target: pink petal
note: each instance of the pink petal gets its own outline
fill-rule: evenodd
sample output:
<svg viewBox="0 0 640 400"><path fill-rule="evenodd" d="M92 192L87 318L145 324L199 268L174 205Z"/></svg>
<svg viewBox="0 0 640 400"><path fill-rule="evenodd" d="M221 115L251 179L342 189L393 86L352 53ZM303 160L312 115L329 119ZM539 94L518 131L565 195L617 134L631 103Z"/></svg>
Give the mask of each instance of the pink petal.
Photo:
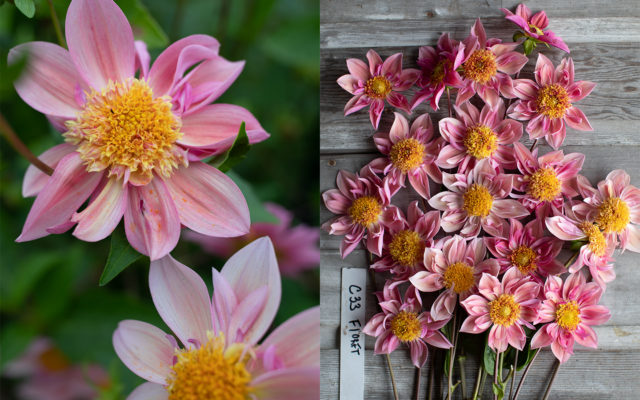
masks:
<svg viewBox="0 0 640 400"><path fill-rule="evenodd" d="M452 347L452 345L450 341L439 331L434 331L431 336L427 337L425 340L427 343L431 345L439 348L448 349Z"/></svg>
<svg viewBox="0 0 640 400"><path fill-rule="evenodd" d="M121 82L135 75L135 55L134 40L132 30L124 14L113 1L86 0L73 0L69 6L65 23L66 39L71 56L78 71L94 89L102 89L107 85L108 81Z"/></svg>
<svg viewBox="0 0 640 400"><path fill-rule="evenodd" d="M545 56L541 53L539 53L535 69L535 75L537 83L541 86L549 85L553 83L554 69L552 62Z"/></svg>
<svg viewBox="0 0 640 400"><path fill-rule="evenodd" d="M531 348L534 349L540 348L548 346L552 343L553 339L547 332L547 326L543 326L536 332L531 341Z"/></svg>
<svg viewBox="0 0 640 400"><path fill-rule="evenodd" d="M189 340L195 339L200 343L204 343L208 340L206 332L212 330L211 306L208 290L205 283L196 272L167 255L161 259L151 262L149 277L149 285L152 298L158 312L164 321L180 340L186 348L189 344Z"/></svg>
<svg viewBox="0 0 640 400"><path fill-rule="evenodd" d="M410 114L410 106L407 99L404 95L392 91L388 94L387 99L390 105L396 108L404 111Z"/></svg>
<svg viewBox="0 0 640 400"><path fill-rule="evenodd" d="M260 345L260 349L266 349L271 346L275 346L277 356L284 364L286 368L296 367L315 366L319 365L320 361L320 308L316 306L300 313L290 318L273 331Z"/></svg>
<svg viewBox="0 0 640 400"><path fill-rule="evenodd" d="M610 320L611 314L608 308L604 306L600 305L592 305L588 306L581 307L580 312L580 317L583 322L588 325L601 325Z"/></svg>
<svg viewBox="0 0 640 400"><path fill-rule="evenodd" d="M567 88L571 102L575 102L583 99L592 92L596 85L594 82L584 81L577 81Z"/></svg>
<svg viewBox="0 0 640 400"><path fill-rule="evenodd" d="M127 398L127 400L168 400L168 393L164 386L156 383L147 382L138 386Z"/></svg>
<svg viewBox="0 0 640 400"><path fill-rule="evenodd" d="M420 271L416 273L416 274L409 278L409 280L414 287L423 292L431 292L439 290L443 287L441 276L438 274L425 271ZM430 249L426 249L427 251Z"/></svg>
<svg viewBox="0 0 640 400"><path fill-rule="evenodd" d="M237 307L233 311L225 335L230 343L243 342L246 333L256 321L257 317L261 314L268 297L268 287L264 285L247 294L247 296L239 300Z"/></svg>
<svg viewBox="0 0 640 400"><path fill-rule="evenodd" d="M379 71L379 69L383 63L381 58L377 52L372 49L370 49L366 54L367 59L369 63L369 71L371 76L376 75Z"/></svg>
<svg viewBox="0 0 640 400"><path fill-rule="evenodd" d="M337 79L337 83L344 89L348 92L352 94L359 88L359 79L350 74L346 74ZM366 66L365 64L365 68L367 68Z"/></svg>
<svg viewBox="0 0 640 400"><path fill-rule="evenodd" d="M381 74L385 76L395 76L399 74L402 70L402 53L396 53L386 59L383 64Z"/></svg>
<svg viewBox="0 0 640 400"><path fill-rule="evenodd" d="M406 138L409 134L410 128L407 119L401 114L395 111L394 116L394 121L390 129L389 134L389 138L392 144L394 144Z"/></svg>
<svg viewBox="0 0 640 400"><path fill-rule="evenodd" d="M30 164L25 174L22 187L22 193L23 197L31 197L36 195L44 188L50 177L36 167ZM66 143L64 143L53 147L38 156L39 159L55 170L60 160L67 155L75 151L76 147Z"/></svg>
<svg viewBox="0 0 640 400"><path fill-rule="evenodd" d="M261 400L297 400L301 399L310 400L316 400L320 398L320 369L318 365L313 367L297 368L292 368L274 371L261 375L253 380L252 385L255 390L254 395Z"/></svg>
<svg viewBox="0 0 640 400"><path fill-rule="evenodd" d="M530 215L530 211L519 202L515 200L507 199L497 199L499 200L494 200L492 210L496 215L502 218L518 218Z"/></svg>
<svg viewBox="0 0 640 400"><path fill-rule="evenodd" d="M428 355L427 345L421 340L415 340L409 343L410 351L410 355L412 362L416 368L421 368L426 362Z"/></svg>
<svg viewBox="0 0 640 400"><path fill-rule="evenodd" d="M566 112L564 121L565 120L568 125L573 128L582 131L592 131L593 129L583 112L579 109L575 107L570 107Z"/></svg>
<svg viewBox="0 0 640 400"><path fill-rule="evenodd" d="M134 43L135 51L135 61L136 65L135 67L136 71L140 70L140 78L146 78L148 74L150 65L150 55L147 49L146 43L140 40L136 40Z"/></svg>
<svg viewBox="0 0 640 400"><path fill-rule="evenodd" d="M353 58L350 58L346 60L347 67L350 73L355 79L360 80L365 82L370 78L369 69L366 63L361 60Z"/></svg>
<svg viewBox="0 0 640 400"><path fill-rule="evenodd" d="M378 129L379 124L382 113L384 109L384 100L373 100L370 105L369 113L370 115L370 119L372 126L376 129Z"/></svg>
<svg viewBox="0 0 640 400"><path fill-rule="evenodd" d="M108 179L106 185L96 197L83 211L72 216L71 221L78 223L73 233L73 235L84 241L95 242L103 239L110 235L118 224L124 214L127 205L128 195L127 187L123 187L122 181L114 177Z"/></svg>
<svg viewBox="0 0 640 400"><path fill-rule="evenodd" d="M577 240L585 238L585 233L573 223L563 216L547 217L545 221L547 227L552 234L562 240L568 241Z"/></svg>
<svg viewBox="0 0 640 400"><path fill-rule="evenodd" d="M573 335L576 341L583 346L593 348L597 348L597 336L594 330L590 326L583 324L579 324L577 329L575 330Z"/></svg>

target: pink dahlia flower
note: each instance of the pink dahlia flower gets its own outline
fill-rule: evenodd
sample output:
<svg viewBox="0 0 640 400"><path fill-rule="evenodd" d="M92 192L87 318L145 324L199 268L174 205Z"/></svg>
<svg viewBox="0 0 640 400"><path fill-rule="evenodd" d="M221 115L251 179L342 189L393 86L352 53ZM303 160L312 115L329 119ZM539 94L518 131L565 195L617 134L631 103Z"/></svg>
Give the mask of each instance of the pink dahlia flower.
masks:
<svg viewBox="0 0 640 400"><path fill-rule="evenodd" d="M521 204L515 200L506 198L512 192L513 176L497 172L490 164L489 160L480 160L473 169L464 174L451 174L443 173L443 183L449 191L441 192L431 198L428 203L435 209L444 211L442 218L442 227L445 232L453 232L461 230L460 234L466 238L478 236L481 227L487 233L493 236L504 237L508 232L509 227L505 218L520 218L529 215L529 211Z"/></svg>
<svg viewBox="0 0 640 400"><path fill-rule="evenodd" d="M373 126L377 130L385 104L385 99L391 105L410 114L409 104L405 96L399 93L408 90L419 77L420 71L415 69L402 69L402 53L397 53L389 57L383 62L378 53L373 50L369 50L366 56L370 65L365 64L362 60L351 58L347 60L347 67L350 73L340 77L337 81L340 86L354 96L345 106L344 111L346 116L370 105L370 119Z"/></svg>
<svg viewBox="0 0 640 400"><path fill-rule="evenodd" d="M573 353L574 340L585 347L597 348L597 335L591 326L603 324L610 319L611 314L605 306L596 304L600 301L603 290L594 282L587 283L583 273L576 273L568 276L564 282L557 276L548 277L543 290L544 297L535 324L544 323L532 338L531 348L535 349L551 345L552 352L561 363L566 362Z"/></svg>
<svg viewBox="0 0 640 400"><path fill-rule="evenodd" d="M314 307L293 317L274 330L258 345L260 340L270 327L280 303L281 291L280 275L273 247L268 238L261 238L251 243L231 257L220 272L213 268L213 298L209 294L206 284L196 272L168 256L151 263L149 281L151 295L159 314L181 343L155 326L140 321L126 320L120 323L113 336L113 345L118 356L129 369L149 382L140 386L129 396L128 400L181 398L224 399L319 399L319 307Z"/></svg>
<svg viewBox="0 0 640 400"><path fill-rule="evenodd" d="M246 109L233 105L221 104L209 105L230 86L242 70L244 62L229 62L218 55L219 43L212 37L201 35L190 36L175 43L162 52L150 69L145 43L134 41L131 27L122 12L112 0L73 0L69 6L65 27L69 51L51 43L31 42L17 46L10 51L9 59L12 63L26 53L29 57L26 73L14 84L18 93L26 103L43 113L61 129L67 143L53 147L40 157L55 169L51 178L31 166L26 173L23 189L25 196L38 195L17 241L28 241L75 227L73 234L81 240L98 241L110 235L123 216L127 237L133 248L155 260L169 253L178 242L181 224L205 235L223 237L243 235L249 228L249 212L241 191L227 176L200 160L204 157L221 153L231 146L244 120L251 144L265 139L269 136ZM89 203L82 211L76 212L88 199Z"/></svg>
<svg viewBox="0 0 640 400"><path fill-rule="evenodd" d="M484 273L478 285L479 295L473 295L461 302L469 315L462 324L460 332L464 332L477 334L485 331L491 327L488 339L489 346L496 352L504 352L509 345L518 350L522 350L526 341L526 335L523 329L523 325L529 328L534 328L531 323L537 316L540 301L537 297L541 286L527 277L523 278L519 276L517 269L512 268L507 271L500 282L497 277Z"/></svg>
<svg viewBox="0 0 640 400"><path fill-rule="evenodd" d="M574 66L571 58L563 59L559 66L555 69L551 61L543 54L539 54L535 70L535 82L529 79L517 79L513 81L514 96L520 99L509 107L508 114L512 118L528 122L526 129L531 139L546 138L547 143L555 149L561 146L566 136L566 125L581 131L591 131L592 127L583 112L571 103L584 99L594 88L596 83L585 81L574 81Z"/></svg>
<svg viewBox="0 0 640 400"><path fill-rule="evenodd" d="M373 316L362 330L365 334L376 337L375 354L389 354L395 350L401 342L409 345L412 362L417 368L421 368L427 360L428 353L427 344L440 348L447 349L453 346L439 330L447 323L447 320L434 321L428 312L422 312L422 304L420 296L416 289L409 285L403 302L397 287L399 282L387 281L382 292L376 293L382 312Z"/></svg>
<svg viewBox="0 0 640 400"><path fill-rule="evenodd" d="M501 39L488 39L479 18L471 29L471 39L468 46L469 55L460 67L463 79L463 87L459 90L456 101L457 106L468 100L476 93L492 108L497 107L501 94L506 97L513 97L513 84L510 75L518 73L527 62L529 57L515 51L520 43L501 43Z"/></svg>
<svg viewBox="0 0 640 400"><path fill-rule="evenodd" d="M423 114L413 121L410 129L407 119L399 113L395 113L395 119L389 133L378 132L374 136L374 141L379 151L386 156L374 160L369 164L375 172L383 174L389 177L390 182L398 186L405 186L405 180L407 176L411 185L423 198L430 198L429 178L438 183L442 182L441 170L435 165L435 160L444 143L441 138L433 139L433 127L429 114Z"/></svg>
<svg viewBox="0 0 640 400"><path fill-rule="evenodd" d="M588 220L580 220L566 216L555 216L546 218L545 222L548 229L553 235L562 240L567 241L583 241L584 243L580 248L576 260L569 266L569 272L576 273L585 265L589 268L593 280L603 287L608 283L614 280L616 275L614 269L612 254L616 246L615 238L611 236L606 237L597 224L592 223Z"/></svg>
<svg viewBox="0 0 640 400"><path fill-rule="evenodd" d="M441 249L437 248L427 248L424 253L424 264L427 271L419 271L408 280L419 290L423 292L432 292L445 289L437 298L432 305L431 314L435 320L450 319L458 300L463 300L477 292L477 286L480 279L483 274L497 275L499 271L499 263L494 259L485 259L486 253L486 248L482 239L476 238L468 242L460 236L455 236L442 239Z"/></svg>
<svg viewBox="0 0 640 400"><path fill-rule="evenodd" d="M523 226L519 220L510 219L510 229L508 238L485 237L484 240L487 247L500 264L500 273L504 272L510 268L515 267L521 277L530 276L537 281L542 283L541 277L558 274L564 271L564 265L555 259L562 249L563 242L554 237L544 236L543 228L537 221L533 220Z"/></svg>
<svg viewBox="0 0 640 400"><path fill-rule="evenodd" d="M330 189L323 193L322 198L327 209L338 216L324 223L321 228L333 235L345 235L340 250L343 258L350 254L366 235L366 247L371 253L380 256L382 249L385 229L382 221L387 220L394 221L393 213L398 211L396 207L389 208L391 198L399 188L392 186L387 178L383 180L375 174L369 166L364 166L358 174L342 170L337 173L337 189Z"/></svg>
<svg viewBox="0 0 640 400"><path fill-rule="evenodd" d="M583 176L578 181L578 188L584 198L584 203L579 203L572 208L576 215L580 218L594 221L607 237L612 237L620 240L620 247L623 251L627 249L636 252L640 252L640 224L640 203L640 189L630 184L630 177L624 170L614 170L608 174L605 180L598 183L597 190L593 188Z"/></svg>
<svg viewBox="0 0 640 400"><path fill-rule="evenodd" d="M489 159L494 167L500 167L504 169L515 169L515 161L512 148L509 146L520 139L522 135L522 124L514 120L504 119L505 109L503 100L498 98L496 107L490 107L487 103L480 112L475 106L468 102L455 106L456 118L445 118L439 121L440 134L448 144L442 148L436 161L437 165L444 169L457 168L458 173L463 173L475 166L478 160Z"/></svg>
<svg viewBox="0 0 640 400"><path fill-rule="evenodd" d="M317 242L319 237L319 232L317 228L301 224L296 226L292 226L293 214L284 208L276 204L268 203L264 207L278 219L278 223L258 222L251 225L249 234L235 238L214 238L192 232L187 233L187 238L200 244L208 252L223 258L228 258L238 250L259 237L268 236L271 240L275 248L281 274L287 276L295 276L305 270L316 268L320 261L320 254Z"/></svg>
<svg viewBox="0 0 640 400"><path fill-rule="evenodd" d="M395 220L386 221L386 232L381 257L370 267L379 272L390 270L396 280L406 280L417 271L424 268L423 263L423 256L425 249L434 245L433 239L440 229L440 214L437 210L425 213L418 207L418 200L409 204L406 219L400 210L391 214Z"/></svg>
<svg viewBox="0 0 640 400"><path fill-rule="evenodd" d="M544 227L544 218L556 215L561 215L564 205L564 197L570 198L577 195L573 183L585 160L584 154L578 153L564 154L562 150L554 151L539 157L537 148L531 152L527 147L520 143L514 143L515 156L518 168L523 176L516 175L514 182L514 189L524 194L513 194L512 197L516 198L531 211L535 211L539 223Z"/></svg>
<svg viewBox="0 0 640 400"><path fill-rule="evenodd" d="M521 28L522 28L526 36L530 37L558 48L568 53L571 51L561 38L557 37L551 30L544 30L548 27L549 21L544 11L540 11L532 16L529 8L524 4L519 4L516 8L515 14L509 10L504 8L501 9L505 15L505 18L513 22Z"/></svg>

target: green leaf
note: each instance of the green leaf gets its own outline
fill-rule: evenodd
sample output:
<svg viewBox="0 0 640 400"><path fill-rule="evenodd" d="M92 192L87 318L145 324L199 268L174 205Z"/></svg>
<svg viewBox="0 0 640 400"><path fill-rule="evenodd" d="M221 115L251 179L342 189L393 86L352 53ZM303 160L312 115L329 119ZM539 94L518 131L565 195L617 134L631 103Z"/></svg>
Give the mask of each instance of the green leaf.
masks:
<svg viewBox="0 0 640 400"><path fill-rule="evenodd" d="M483 365L487 374L493 376L495 367L496 358L496 354L489 346L487 341L485 345L483 360Z"/></svg>
<svg viewBox="0 0 640 400"><path fill-rule="evenodd" d="M33 0L14 0L14 3L17 9L25 15L26 17L31 18L35 15L35 5Z"/></svg>
<svg viewBox="0 0 640 400"><path fill-rule="evenodd" d="M168 43L168 37L156 20L152 17L147 9L140 0L119 0L117 3L122 10L133 27L133 32L137 39L141 39L151 48L158 48L165 47Z"/></svg>
<svg viewBox="0 0 640 400"><path fill-rule="evenodd" d="M276 223L279 221L275 216L265 209L263 202L258 198L250 184L234 172L228 170L227 174L238 186L243 193L249 207L251 223L261 222L272 223Z"/></svg>
<svg viewBox="0 0 640 400"><path fill-rule="evenodd" d="M528 38L523 44L524 50L524 54L528 56L529 55L531 54L536 47L537 45L535 40L531 38Z"/></svg>
<svg viewBox="0 0 640 400"><path fill-rule="evenodd" d="M225 152L216 156L211 160L210 164L214 166L223 172L227 172L234 166L244 159L250 148L249 140L246 131L244 122L242 122L241 126L232 146Z"/></svg>
<svg viewBox="0 0 640 400"><path fill-rule="evenodd" d="M513 41L515 42L519 40L521 38L526 36L523 32L519 31L516 31L513 36Z"/></svg>
<svg viewBox="0 0 640 400"><path fill-rule="evenodd" d="M503 399L504 395L504 389L501 385L494 383L492 383L493 394L497 395L499 400Z"/></svg>
<svg viewBox="0 0 640 400"><path fill-rule="evenodd" d="M99 281L99 286L104 286L113 279L126 268L143 256L131 247L128 242L122 228L115 230L111 237L111 244L108 259Z"/></svg>

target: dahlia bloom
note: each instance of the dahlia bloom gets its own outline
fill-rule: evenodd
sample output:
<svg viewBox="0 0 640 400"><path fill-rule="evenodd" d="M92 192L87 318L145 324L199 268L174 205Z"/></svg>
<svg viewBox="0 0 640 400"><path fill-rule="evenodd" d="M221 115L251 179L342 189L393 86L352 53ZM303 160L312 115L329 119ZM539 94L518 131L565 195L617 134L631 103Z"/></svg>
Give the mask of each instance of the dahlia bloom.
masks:
<svg viewBox="0 0 640 400"><path fill-rule="evenodd" d="M416 69L402 69L402 53L397 53L389 57L383 62L378 53L373 50L369 50L366 55L369 65L365 64L362 60L351 58L347 60L347 67L350 73L340 77L337 82L340 86L355 96L345 105L344 112L346 116L370 105L370 120L374 128L377 129L385 104L385 99L390 105L411 114L409 104L405 96L399 93L408 90L419 77L420 71Z"/></svg>
<svg viewBox="0 0 640 400"><path fill-rule="evenodd" d="M574 81L574 66L571 58L563 59L559 66L554 70L553 64L547 57L540 53L535 67L535 82L529 79L517 79L513 81L513 93L519 100L510 106L508 110L509 117L528 122L526 129L531 139L537 139L544 137L549 145L555 149L561 146L566 136L566 125L581 131L591 131L592 127L583 112L571 103L584 99L594 88L596 83L585 81Z"/></svg>
<svg viewBox="0 0 640 400"><path fill-rule="evenodd" d="M452 343L438 330L446 324L448 320L434 321L428 312L422 312L422 302L419 294L415 288L409 286L407 290L403 301L397 288L398 282L387 281L382 292L376 293L382 311L371 318L362 330L367 335L376 337L374 354L389 354L395 350L401 342L409 346L412 362L417 368L421 368L427 360L428 352L427 344L440 348L447 349L452 347Z"/></svg>
<svg viewBox="0 0 640 400"><path fill-rule="evenodd" d="M516 165L512 150L509 146L520 139L522 135L522 124L514 120L504 119L505 109L503 100L498 98L496 106L491 107L486 103L480 112L471 102L466 102L454 107L456 112L456 118L444 118L440 120L439 125L441 135L448 144L442 148L437 158L436 163L440 168L449 169L457 167L459 174L473 168L478 160L489 159L494 167L500 166L504 169L514 169Z"/></svg>
<svg viewBox="0 0 640 400"><path fill-rule="evenodd" d="M423 269L423 256L425 249L434 245L434 237L440 229L440 215L438 211L423 212L418 205L418 201L414 201L408 205L407 219L400 210L392 214L396 219L385 223L387 229L383 244L381 257L370 267L378 272L390 271L397 280L406 280L418 270Z"/></svg>
<svg viewBox="0 0 640 400"><path fill-rule="evenodd" d="M317 267L320 261L320 254L317 242L319 237L319 232L317 228L301 224L296 226L292 226L293 214L277 204L267 203L264 208L278 219L278 223L270 223L264 222L252 223L248 234L237 238L213 238L193 232L187 232L187 238L200 244L204 250L222 258L228 258L238 250L259 237L268 236L274 245L281 274L287 276L295 276L303 271Z"/></svg>
<svg viewBox="0 0 640 400"><path fill-rule="evenodd" d="M150 69L145 43L134 41L131 27L122 12L112 0L73 0L69 6L65 26L69 51L51 43L31 42L17 46L8 53L12 63L23 55L30 56L26 72L15 84L17 92L27 104L46 115L63 133L66 143L53 147L40 157L55 169L51 178L31 166L25 177L23 192L25 196L37 196L17 241L28 241L75 227L73 234L81 240L98 241L110 235L123 216L127 238L135 249L155 260L167 255L178 242L181 225L209 236L230 237L247 233L249 226L249 212L241 191L227 176L200 160L205 157L223 152L231 146L244 120L251 144L265 139L269 136L246 109L233 105L221 104L209 105L230 86L242 70L244 62L229 62L218 55L219 43L212 37L201 35L190 36L174 43L161 54ZM82 211L77 212L88 198L90 203Z"/></svg>
<svg viewBox="0 0 640 400"><path fill-rule="evenodd" d="M597 348L597 335L591 326L600 325L608 321L611 315L609 311L605 306L597 304L602 296L603 289L593 282L587 283L583 273L576 273L568 276L564 282L557 276L548 277L543 289L544 299L541 304L538 316L534 322L535 324L544 323L532 338L531 348L535 349L551 345L552 352L561 363L566 362L573 353L574 340L586 347Z"/></svg>
<svg viewBox="0 0 640 400"><path fill-rule="evenodd" d="M534 329L532 322L537 316L540 301L538 295L541 286L527 277L523 278L518 275L517 269L512 268L507 271L500 282L497 277L484 273L478 285L479 295L472 295L461 303L469 315L462 324L460 332L464 332L477 334L485 331L491 327L488 339L489 346L496 352L504 352L509 345L519 350L523 350L526 340L526 335L522 326Z"/></svg>
<svg viewBox="0 0 640 400"><path fill-rule="evenodd" d="M340 251L343 258L350 254L366 235L366 247L371 253L380 256L382 251L385 228L382 221L394 219L393 213L398 212L395 207L389 208L391 198L398 188L391 185L387 177L383 180L375 174L369 166L364 166L359 174L342 170L338 172L336 181L338 189L330 189L323 193L322 198L327 209L338 216L324 223L321 228L333 235L346 235L341 245Z"/></svg>
<svg viewBox="0 0 640 400"><path fill-rule="evenodd" d="M517 175L514 179L514 189L524 194L515 194L511 197L518 198L520 202L530 210L535 212L542 227L544 218L562 214L565 197L570 198L577 194L573 186L574 179L582 168L585 158L584 154L578 153L564 154L562 150L553 151L539 157L537 148L531 152L527 147L520 143L514 143L515 156L518 169L523 176Z"/></svg>
<svg viewBox="0 0 640 400"><path fill-rule="evenodd" d="M471 30L471 37L468 47L471 54L466 59L461 66L461 75L463 79L463 87L459 90L456 101L457 106L468 100L476 93L492 108L497 107L501 94L506 97L513 97L513 84L510 75L518 73L527 62L529 57L514 50L520 43L501 43L500 39L487 39L486 33L480 19L477 19Z"/></svg>
<svg viewBox="0 0 640 400"><path fill-rule="evenodd" d="M437 298L432 305L431 314L435 320L450 319L458 299L463 300L477 292L477 285L483 274L498 275L500 267L495 259L485 259L486 253L486 248L482 238L475 238L468 242L460 236L455 236L442 239L442 243L436 248L426 248L424 254L424 264L427 271L419 271L408 280L419 290L423 292L432 292L445 289Z"/></svg>
<svg viewBox="0 0 640 400"><path fill-rule="evenodd" d="M374 135L374 142L379 151L386 156L374 160L369 164L375 172L386 175L393 184L404 187L407 176L411 185L423 198L430 198L429 178L438 183L442 182L441 170L435 165L435 160L444 143L441 138L433 139L433 126L429 114L423 114L413 121L410 129L407 119L399 113L395 113L395 118L389 133L379 132Z"/></svg>
<svg viewBox="0 0 640 400"><path fill-rule="evenodd" d="M197 273L168 256L151 263L149 281L152 298L160 316L181 342L181 347L174 337L145 322L130 320L121 321L113 336L113 345L118 356L129 369L149 382L140 386L129 396L128 400L181 398L278 399L319 399L319 307L314 307L293 317L277 328L258 345L258 342L269 328L280 304L281 290L280 276L273 246L268 238L261 238L251 243L231 257L220 272L212 268L214 295L209 297L207 286Z"/></svg>
<svg viewBox="0 0 640 400"><path fill-rule="evenodd" d="M451 174L443 173L443 183L449 191L441 192L431 198L428 202L435 209L444 211L442 218L442 227L445 232L453 232L461 230L460 234L466 238L478 236L481 227L489 235L502 237L508 233L508 224L505 218L519 218L529 215L529 211L521 204L515 200L506 198L512 192L513 176L497 172L490 164L489 160L480 160L473 169L464 174Z"/></svg>
<svg viewBox="0 0 640 400"><path fill-rule="evenodd" d="M544 236L543 228L535 219L523 226L519 220L511 219L508 238L485 237L484 241L491 254L495 257L500 266L500 272L502 273L513 267L516 268L520 277L530 276L537 281L542 283L541 277L558 274L564 271L564 265L555 259L562 249L563 242L554 237Z"/></svg>
<svg viewBox="0 0 640 400"><path fill-rule="evenodd" d="M522 29L527 37L530 37L558 48L568 53L571 51L561 38L557 37L551 30L544 30L548 27L549 21L544 11L540 11L532 16L530 10L524 3L517 5L515 14L509 10L504 8L501 9L505 15L505 19L512 21Z"/></svg>
<svg viewBox="0 0 640 400"><path fill-rule="evenodd" d="M569 272L575 275L585 264L589 269L593 280L603 287L608 283L614 280L616 275L614 269L612 254L616 246L615 238L611 236L606 237L598 225L588 220L578 220L576 215L564 216L560 215L546 218L545 222L548 230L555 236L560 239L566 241L583 241L584 243L580 248L576 260L569 266Z"/></svg>
<svg viewBox="0 0 640 400"><path fill-rule="evenodd" d="M624 170L614 170L608 174L605 180L598 183L597 190L592 188L584 176L577 180L578 188L584 199L584 203L579 203L571 208L579 218L581 218L594 221L602 230L607 237L612 237L620 240L620 247L623 251L627 249L636 252L640 252L640 226L635 224L640 224L640 189L630 184L630 177Z"/></svg>

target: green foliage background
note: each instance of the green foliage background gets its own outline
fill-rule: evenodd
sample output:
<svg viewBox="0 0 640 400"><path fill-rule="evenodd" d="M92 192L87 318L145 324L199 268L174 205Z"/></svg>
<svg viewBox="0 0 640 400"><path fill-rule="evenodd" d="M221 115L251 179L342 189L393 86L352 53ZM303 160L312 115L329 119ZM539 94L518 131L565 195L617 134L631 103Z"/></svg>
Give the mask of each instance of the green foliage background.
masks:
<svg viewBox="0 0 640 400"><path fill-rule="evenodd" d="M221 42L221 55L231 60L246 59L246 67L236 82L218 101L241 105L250 110L272 136L266 141L252 147L244 160L234 168L234 173L246 180L259 199L278 203L293 211L297 221L316 226L318 218L318 163L319 12L317 0L118 0L117 4L122 8L133 27L136 38L147 41L153 59L172 41L194 33L211 34ZM22 179L28 164L13 151L4 139L0 139L0 367L20 354L35 336L51 336L64 354L77 363L100 363L110 374L114 384L102 399L123 399L141 380L123 366L112 349L111 336L119 321L125 319L140 319L165 328L151 301L147 284L148 258L139 260L104 287L98 287L98 281L109 252L109 238L97 243L80 242L69 234L54 235L28 243L15 243L33 200L21 197ZM15 45L32 40L56 41L47 0L0 1L0 111L31 150L37 154L62 141L60 134L49 125L45 117L25 104L16 94L11 84L20 71L6 66L7 51ZM295 280L283 279L283 298L276 324L294 314L318 303L318 274L310 271ZM203 253L198 246L182 241L172 255L198 271L210 286L210 266L220 268L224 263ZM16 382L0 377L0 398L13 399ZM56 12L63 25L69 0L53 0ZM29 11L29 2L35 6L35 15L29 19L16 6Z"/></svg>

